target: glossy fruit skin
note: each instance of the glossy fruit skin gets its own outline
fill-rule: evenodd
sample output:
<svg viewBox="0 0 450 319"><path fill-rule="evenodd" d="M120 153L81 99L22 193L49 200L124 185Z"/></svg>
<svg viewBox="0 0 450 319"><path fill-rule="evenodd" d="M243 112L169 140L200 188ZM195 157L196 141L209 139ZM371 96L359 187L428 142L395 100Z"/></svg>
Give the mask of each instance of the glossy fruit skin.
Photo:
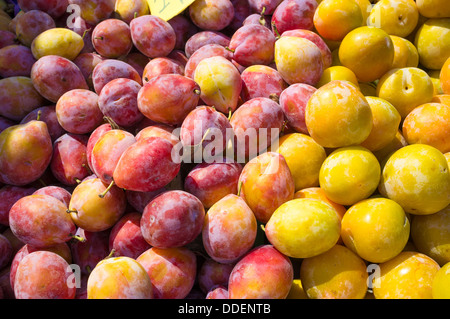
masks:
<svg viewBox="0 0 450 319"><path fill-rule="evenodd" d="M449 192L450 184L448 166L445 156L438 150L431 146L423 144L413 144L401 148L394 152L387 160L383 168L380 181L379 190L380 194L395 201L401 205L407 213L422 215L433 214L445 208L450 203ZM415 183L418 180L422 180L420 184ZM418 163L420 168L414 168Z"/></svg>
<svg viewBox="0 0 450 319"><path fill-rule="evenodd" d="M384 198L370 198L361 201L351 206L345 214L342 220L342 227L341 234L344 244L355 253L365 260L374 263L381 263L393 258L399 254L404 248L410 236L410 223L402 207L392 200ZM368 236L368 229L372 229L379 226L380 232L373 236Z"/></svg>
<svg viewBox="0 0 450 319"><path fill-rule="evenodd" d="M300 277L302 282L302 286L305 292L310 299L363 299L367 291L367 279L368 277L364 260L355 254L345 246L341 245L336 245L323 253L313 257L307 258L302 262L300 270Z"/></svg>
<svg viewBox="0 0 450 319"><path fill-rule="evenodd" d="M230 275L228 286L229 299L284 299L288 295L293 279L293 268L292 263L289 258L282 254L271 245L263 245L255 248L238 261Z"/></svg>
<svg viewBox="0 0 450 319"><path fill-rule="evenodd" d="M143 266L134 259L127 257L112 257L103 260L97 264L89 276L87 284L87 299L153 299L153 290L150 278Z"/></svg>
<svg viewBox="0 0 450 319"><path fill-rule="evenodd" d="M432 299L432 285L433 279L440 268L436 261L424 254L412 251L404 251L392 259L380 264L380 278L374 278L374 295L376 299Z"/></svg>
<svg viewBox="0 0 450 319"><path fill-rule="evenodd" d="M106 19L95 26L92 35L92 41L95 51L105 58L117 58L125 56L130 52L133 47L133 43L131 37L130 26L125 22L118 19Z"/></svg>
<svg viewBox="0 0 450 319"><path fill-rule="evenodd" d="M449 273L450 263L447 263L441 267L435 275L435 276L432 283L432 295L433 299L448 299L450 296L449 288L450 280Z"/></svg>
<svg viewBox="0 0 450 319"><path fill-rule="evenodd" d="M394 58L394 47L391 39L385 31L374 27L362 26L351 31L344 37L339 48L339 59L342 64L352 70L360 81L365 82L370 82L380 78L390 69ZM361 43L368 43L363 45Z"/></svg>
<svg viewBox="0 0 450 319"><path fill-rule="evenodd" d="M265 226L265 234L270 243L278 250L287 256L295 258L309 258L321 254L335 245L340 237L340 230L341 222L339 217L334 210L329 205L322 201L309 198L301 198L288 201L277 208L268 221ZM320 220L321 227L315 229L312 225L314 224L313 220ZM312 248L312 243L315 243Z"/></svg>

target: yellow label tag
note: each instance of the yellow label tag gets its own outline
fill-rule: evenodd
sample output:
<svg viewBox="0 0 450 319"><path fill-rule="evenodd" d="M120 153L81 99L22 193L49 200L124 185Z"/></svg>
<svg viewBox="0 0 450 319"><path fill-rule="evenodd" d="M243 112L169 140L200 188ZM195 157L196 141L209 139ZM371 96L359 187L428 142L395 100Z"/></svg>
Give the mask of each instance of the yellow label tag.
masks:
<svg viewBox="0 0 450 319"><path fill-rule="evenodd" d="M188 7L196 0L147 0L150 10L151 15L154 15L159 17L166 21L167 21L184 11Z"/></svg>

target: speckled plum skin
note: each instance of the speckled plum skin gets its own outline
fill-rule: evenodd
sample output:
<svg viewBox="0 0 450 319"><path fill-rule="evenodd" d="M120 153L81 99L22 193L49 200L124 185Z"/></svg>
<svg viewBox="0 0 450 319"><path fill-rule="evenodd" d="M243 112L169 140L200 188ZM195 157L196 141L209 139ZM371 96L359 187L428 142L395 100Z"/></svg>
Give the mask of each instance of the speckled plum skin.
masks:
<svg viewBox="0 0 450 319"><path fill-rule="evenodd" d="M225 289L228 285L228 282L231 272L234 267L234 264L225 264L217 262L212 259L206 259L201 265L197 276L200 289L205 293L207 293L217 286L221 286Z"/></svg>
<svg viewBox="0 0 450 319"><path fill-rule="evenodd" d="M194 77L195 70L198 64L204 59L211 57L217 56L221 56L225 58L230 61L232 60L233 56L232 52L226 49L222 45L213 43L211 44L206 44L201 47L194 52L193 53L188 60L186 64L185 69L184 75L188 77L193 79Z"/></svg>
<svg viewBox="0 0 450 319"><path fill-rule="evenodd" d="M313 19L315 11L318 5L315 0L293 0L291 1L284 1L278 5L274 12L272 16L272 25L274 24L280 35L287 30L302 29L308 30L312 30L314 26Z"/></svg>
<svg viewBox="0 0 450 319"><path fill-rule="evenodd" d="M180 142L180 139L174 133L174 128L171 128L173 127L162 124L156 124L145 127L136 134L136 140L141 140L150 137L160 137L165 139L175 146L176 145Z"/></svg>
<svg viewBox="0 0 450 319"><path fill-rule="evenodd" d="M39 10L31 10L26 12L21 16L17 20L15 29L19 42L26 46L30 47L32 42L36 36L45 31L52 28L56 27L55 21L50 15L43 11Z"/></svg>
<svg viewBox="0 0 450 319"><path fill-rule="evenodd" d="M228 285L229 299L285 299L290 291L293 279L293 265L289 258L282 254L271 245L262 245L253 249L237 262L231 273Z"/></svg>
<svg viewBox="0 0 450 319"><path fill-rule="evenodd" d="M34 87L32 80L28 77L19 76L15 77L11 77L0 79L0 98L1 102L0 115L12 121L19 121L31 111L48 103L46 99L40 95L38 91Z"/></svg>
<svg viewBox="0 0 450 319"><path fill-rule="evenodd" d="M122 127L129 127L134 125L141 121L145 116L139 111L137 104L137 96L141 88L140 84L133 80L124 78L119 78L111 81L104 86L99 95L98 104L101 112L106 116L110 118L118 125Z"/></svg>
<svg viewBox="0 0 450 319"><path fill-rule="evenodd" d="M141 230L145 239L151 246L161 248L169 248L180 247L192 242L201 232L205 216L205 210L200 200L193 195L187 192L179 190L171 190L161 194L156 197L145 207L141 220Z"/></svg>
<svg viewBox="0 0 450 319"><path fill-rule="evenodd" d="M15 76L24 76L29 77L31 73L31 69L36 60L33 55L30 48L26 46L14 44L0 49L0 76L4 78Z"/></svg>
<svg viewBox="0 0 450 319"><path fill-rule="evenodd" d="M246 136L247 130L254 129L256 130L257 138L257 144L255 148L252 148L257 152L261 142L259 131L259 129L263 128L267 129L267 134L264 136L267 142L267 146L270 146L273 140L279 137L277 135L272 137L272 129L276 129L281 133L284 121L284 115L279 104L271 99L263 97L251 99L242 104L232 115L230 121L236 136L235 145L235 149L238 156L252 157L256 156L252 150L250 143L254 143L256 141L251 140Z"/></svg>
<svg viewBox="0 0 450 319"><path fill-rule="evenodd" d="M192 79L182 75L176 74L165 74L149 79L149 82L142 87L138 94L138 107L141 113L148 118L156 122L171 125L180 125L183 121L187 114L197 106L199 99L199 85Z"/></svg>
<svg viewBox="0 0 450 319"><path fill-rule="evenodd" d="M135 18L130 23L131 36L134 46L142 53L150 58L166 56L175 48L176 42L176 35L174 30L170 24L159 17L155 15L146 15Z"/></svg>
<svg viewBox="0 0 450 319"><path fill-rule="evenodd" d="M100 125L103 123L103 115L98 104L98 96L96 93L86 89L74 89L63 94L58 100L56 104L56 113L59 123L67 132L75 134L86 134L91 132Z"/></svg>
<svg viewBox="0 0 450 319"><path fill-rule="evenodd" d="M54 55L49 55L41 58L34 63L32 68L30 77L35 88L40 94L51 102L56 103L63 94L74 89L84 89L88 90L88 85L81 71L75 63L63 57Z"/></svg>
<svg viewBox="0 0 450 319"><path fill-rule="evenodd" d="M78 67L82 73L90 89L93 89L92 73L96 65L106 59L104 58L98 54L93 52L85 52L80 54L73 60L73 61Z"/></svg>
<svg viewBox="0 0 450 319"><path fill-rule="evenodd" d="M25 12L33 10L39 10L49 14L52 18L56 19L62 16L66 11L68 4L68 0L42 0L32 1L22 0L18 0L19 7Z"/></svg>
<svg viewBox="0 0 450 319"><path fill-rule="evenodd" d="M317 45L320 50L322 54L323 65L323 69L329 68L332 64L332 55L331 51L328 46L322 38L316 33L312 31L303 29L295 29L291 30L287 30L280 36L295 36L307 39Z"/></svg>
<svg viewBox="0 0 450 319"><path fill-rule="evenodd" d="M264 65L268 65L274 61L274 46L276 39L272 32L262 25L250 24L241 27L232 36L230 41L229 48L234 51L233 54L233 58L236 62L245 67L252 65L256 65L260 64Z"/></svg>
<svg viewBox="0 0 450 319"><path fill-rule="evenodd" d="M111 81L118 78L127 78L135 81L142 86L142 80L140 74L129 64L120 60L114 59L106 59L96 65L92 72L92 78L94 90L99 95L104 86Z"/></svg>
<svg viewBox="0 0 450 319"><path fill-rule="evenodd" d="M57 118L56 111L56 105L49 105L47 106L43 106L36 109L27 114L20 122L20 124L24 124L29 122L32 120L36 120L38 119L46 123L49 134L53 142L62 135L66 133L66 132L59 123Z"/></svg>
<svg viewBox="0 0 450 319"><path fill-rule="evenodd" d="M305 120L305 109L308 101L312 95L317 89L310 85L302 83L297 83L291 85L282 92L279 99L279 103L282 109L288 124L292 128L297 132L309 135Z"/></svg>
<svg viewBox="0 0 450 319"><path fill-rule="evenodd" d="M114 59L125 56L130 52L133 47L133 43L131 37L130 27L127 23L119 19L109 18L98 23L93 30L92 35L92 43L94 48L97 53L106 58Z"/></svg>
<svg viewBox="0 0 450 319"><path fill-rule="evenodd" d="M213 31L203 30L191 36L187 41L184 48L187 58L190 58L191 55L201 47L208 44L217 44L226 47L228 46L230 41L230 37L221 32L217 31Z"/></svg>
<svg viewBox="0 0 450 319"><path fill-rule="evenodd" d="M252 211L242 198L233 194L228 194L217 202L207 211L204 224L202 230L202 241L207 254L214 260L221 263L234 263L252 248L256 238L257 226L257 221Z"/></svg>
<svg viewBox="0 0 450 319"><path fill-rule="evenodd" d="M48 195L29 195L18 200L11 208L9 215L9 221L10 227L15 236L24 243L35 247L42 248L69 241L76 232L76 227L67 212L67 206L57 199Z"/></svg>
<svg viewBox="0 0 450 319"><path fill-rule="evenodd" d="M14 288L14 294L17 299L74 299L76 292L76 287L68 285L72 273L67 262L62 257L55 253L47 251L37 251L31 253L23 258L17 269Z"/></svg>
<svg viewBox="0 0 450 319"><path fill-rule="evenodd" d="M90 133L87 145L86 150L87 159L90 170L93 171L92 164L92 151L97 141L108 131L112 129L111 124L107 123L104 123L99 126L93 131Z"/></svg>
<svg viewBox="0 0 450 319"><path fill-rule="evenodd" d="M71 194L68 190L60 186L57 186L52 185L48 186L45 186L36 190L36 191L31 194L36 195L49 195L53 197L54 197L62 202L68 207L70 202Z"/></svg>
<svg viewBox="0 0 450 319"><path fill-rule="evenodd" d="M208 151L208 155L213 155L224 153L226 149L229 135L227 135L227 130L232 130L232 127L228 119L224 114L209 106L199 106L190 112L185 118L181 126L180 133L180 139L185 147L195 147L201 143L201 149ZM207 148L210 143L212 147ZM216 142L216 138L221 139Z"/></svg>
<svg viewBox="0 0 450 319"><path fill-rule="evenodd" d="M27 244L23 245L16 253L13 258L10 269L10 275L9 277L11 286L14 290L14 285L17 269L19 265L23 258L33 252L38 251L47 251L55 253L62 257L68 264L72 263L72 255L70 247L68 243L60 243L62 244L57 244L53 246L45 248L37 248Z"/></svg>
<svg viewBox="0 0 450 319"><path fill-rule="evenodd" d="M218 31L222 30L228 26L233 19L235 11L232 2L228 0L200 0L190 5L188 9L191 20L195 25L201 29L205 30Z"/></svg>
<svg viewBox="0 0 450 319"><path fill-rule="evenodd" d="M161 137L150 137L138 141L129 147L122 155L114 171L113 179L118 187L128 190L145 192L154 191L163 187L170 183L177 175L180 170L181 163L178 158L173 159L172 154L173 144Z"/></svg>
<svg viewBox="0 0 450 319"><path fill-rule="evenodd" d="M7 184L18 186L23 186L35 181L43 175L47 168L51 160L52 152L52 142L46 124L41 121L37 121L33 120L25 124L20 124L12 126L4 130L0 135L0 182Z"/></svg>
<svg viewBox="0 0 450 319"><path fill-rule="evenodd" d="M162 249L156 247L152 247L144 252L136 259L144 268L150 277L155 299L182 299L188 296L195 282L197 271L197 257L192 251L185 247Z"/></svg>
<svg viewBox="0 0 450 319"><path fill-rule="evenodd" d="M51 171L58 181L67 186L74 186L77 184L77 180L81 180L89 175L89 171L87 167L86 148L88 140L88 136L68 133L66 133L56 140L53 145L53 154L50 166Z"/></svg>
<svg viewBox="0 0 450 319"><path fill-rule="evenodd" d="M142 81L144 85L151 79L159 75L166 74L176 74L185 75L185 70L184 65L180 62L171 58L167 57L158 57L149 61L146 65L143 71Z"/></svg>
<svg viewBox="0 0 450 319"><path fill-rule="evenodd" d="M9 226L9 212L11 208L14 204L17 201L21 198L32 194L36 189L35 187L25 186L19 186L5 185L0 188L0 224L7 226Z"/></svg>
<svg viewBox="0 0 450 319"><path fill-rule="evenodd" d="M112 178L115 169L120 158L127 148L136 142L135 137L129 132L119 129L114 129L108 131L99 138L92 150L91 157L92 171L105 183L111 183L113 179Z"/></svg>
<svg viewBox="0 0 450 319"><path fill-rule="evenodd" d="M243 82L243 87L241 92L241 96L244 102L254 98L262 97L271 98L275 94L275 98L279 97L284 90L289 86L284 80L277 70L269 66L263 65L254 65L243 69L245 70L240 74Z"/></svg>
<svg viewBox="0 0 450 319"><path fill-rule="evenodd" d="M110 254L109 245L109 237L110 231L106 230L97 232L90 232L78 227L76 235L86 240L82 241L78 240L70 242L70 249L74 263L78 265L82 274L88 275L100 261L106 258Z"/></svg>
<svg viewBox="0 0 450 319"><path fill-rule="evenodd" d="M124 256L136 259L145 251L151 248L151 247L145 240L142 234L140 226L140 221L142 214L138 212L132 212L126 214L115 224L111 230L109 238L109 247L110 251L114 250L114 256Z"/></svg>
<svg viewBox="0 0 450 319"><path fill-rule="evenodd" d="M241 163L236 163L229 161L225 161L222 163L201 163L196 165L187 175L184 182L184 189L188 192L194 195L201 200L205 208L209 208L222 198L230 194L237 194L238 190L238 182L242 167Z"/></svg>

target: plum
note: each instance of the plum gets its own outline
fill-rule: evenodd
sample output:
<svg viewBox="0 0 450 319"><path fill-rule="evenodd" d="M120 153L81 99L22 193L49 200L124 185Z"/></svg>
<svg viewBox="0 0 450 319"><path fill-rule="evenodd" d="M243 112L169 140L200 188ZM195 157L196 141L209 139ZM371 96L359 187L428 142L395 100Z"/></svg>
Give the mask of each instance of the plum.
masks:
<svg viewBox="0 0 450 319"><path fill-rule="evenodd" d="M166 56L173 50L175 49L176 41L176 35L174 30L170 24L158 16L154 15L146 15L135 18L130 23L131 36L134 46L142 53L150 58Z"/></svg>
<svg viewBox="0 0 450 319"><path fill-rule="evenodd" d="M86 149L88 140L88 136L68 133L65 133L54 142L52 159L50 163L51 171L58 181L67 186L74 186L78 184L78 182L88 176L90 172L88 168L86 153Z"/></svg>
<svg viewBox="0 0 450 319"><path fill-rule="evenodd" d="M18 76L10 77L4 79L0 79L0 115L10 120L19 121L23 119L28 113L37 108L46 105L47 102L45 98L36 90L30 77Z"/></svg>
<svg viewBox="0 0 450 319"><path fill-rule="evenodd" d="M233 4L230 0L198 0L193 3L188 9L191 20L196 26L203 30L219 31L223 29L229 25L232 21L234 17L235 12Z"/></svg>
<svg viewBox="0 0 450 319"><path fill-rule="evenodd" d="M228 285L229 277L233 268L235 264L226 264L220 263L212 259L208 258L201 264L199 269L197 278L200 289L205 293L207 293L217 286L221 286L225 289Z"/></svg>
<svg viewBox="0 0 450 319"><path fill-rule="evenodd" d="M76 292L75 286L68 285L72 272L67 262L62 257L55 253L47 251L35 251L24 257L17 268L14 287L14 291L16 299L74 299Z"/></svg>
<svg viewBox="0 0 450 319"><path fill-rule="evenodd" d="M9 215L9 221L10 227L15 236L24 243L39 248L43 248L52 246L56 244L67 242L73 237L76 231L76 227L69 215L66 212L67 206L59 200L49 195L28 195L18 200L11 208Z"/></svg>
<svg viewBox="0 0 450 319"><path fill-rule="evenodd" d="M202 230L202 241L205 249L209 257L220 263L229 264L237 262L240 258L252 248L255 242L257 230L257 221L253 212L242 198L233 194L229 194L218 201L211 207L207 211L204 224Z"/></svg>
<svg viewBox="0 0 450 319"><path fill-rule="evenodd" d="M129 64L123 61L116 59L106 59L96 65L92 73L92 78L94 90L97 94L100 94L102 89L106 84L115 79L120 78L127 78L135 81L142 86L142 80L140 74Z"/></svg>
<svg viewBox="0 0 450 319"><path fill-rule="evenodd" d="M179 74L162 74L151 79L142 87L138 94L138 108L143 115L156 122L171 125L180 125L188 113L196 107L198 103L200 94L198 84L192 79Z"/></svg>
<svg viewBox="0 0 450 319"><path fill-rule="evenodd" d="M237 262L230 275L228 286L229 299L286 299L292 285L294 269L291 260L277 250L271 245L262 245L253 249Z"/></svg>
<svg viewBox="0 0 450 319"><path fill-rule="evenodd" d="M100 138L102 136L108 131L112 129L113 129L110 123L104 123L99 126L93 131L90 133L88 141L86 148L86 153L88 165L91 171L93 171L92 164L92 151L96 143Z"/></svg>
<svg viewBox="0 0 450 319"><path fill-rule="evenodd" d="M87 89L72 89L72 90L65 92L58 100L56 104L56 113L59 124L68 132L74 134L86 134L91 132L103 123L103 115L99 107L99 102L98 104L99 97L96 93Z"/></svg>
<svg viewBox="0 0 450 319"><path fill-rule="evenodd" d="M142 214L144 210L148 203L152 201L156 196L168 190L166 187L164 187L154 191L146 192L142 192L126 190L126 195L128 203L129 204L138 212Z"/></svg>
<svg viewBox="0 0 450 319"><path fill-rule="evenodd" d="M228 291L225 287L221 286L217 286L208 291L205 297L205 299L229 299L229 295Z"/></svg>
<svg viewBox="0 0 450 319"><path fill-rule="evenodd" d="M33 120L39 120L45 122L47 126L48 131L52 141L53 142L62 135L66 133L66 132L59 123L57 118L56 111L56 105L49 105L45 106L39 107L29 113L24 117L22 119L19 124L24 124L29 122Z"/></svg>
<svg viewBox="0 0 450 319"><path fill-rule="evenodd" d="M141 230L145 240L153 247L162 248L167 248L180 247L191 243L201 232L205 216L205 210L200 200L193 195L187 192L179 190L170 190L161 194L156 197L145 207L141 220Z"/></svg>
<svg viewBox="0 0 450 319"><path fill-rule="evenodd" d="M279 33L280 35L287 30L300 29L312 30L314 26L314 14L318 5L317 0L291 0L287 1L282 1L277 7L273 13L271 22L274 30L275 34Z"/></svg>
<svg viewBox="0 0 450 319"><path fill-rule="evenodd" d="M17 19L15 29L16 34L19 41L25 46L30 47L34 39L41 33L45 31L56 27L55 20L47 13L43 11L39 10L31 10L27 11Z"/></svg>
<svg viewBox="0 0 450 319"><path fill-rule="evenodd" d="M18 0L17 3L22 11L27 12L33 10L39 10L44 12L50 15L54 20L64 15L66 11L68 4L68 0L40 0L32 1L22 0Z"/></svg>
<svg viewBox="0 0 450 319"><path fill-rule="evenodd" d="M232 115L230 121L235 134L234 148L235 152L238 157L238 162L243 162L246 158L250 159L263 152L278 138L283 126L284 120L284 115L279 104L271 99L263 97L257 97L249 100L242 104Z"/></svg>
<svg viewBox="0 0 450 319"><path fill-rule="evenodd" d="M134 80L123 78L118 78L113 80L112 80L105 85L101 91L98 98L98 105L100 110L104 116L108 117L118 125L124 127L130 127L141 121L145 116L139 111L137 103L137 98L141 85Z"/></svg>
<svg viewBox="0 0 450 319"><path fill-rule="evenodd" d="M41 188L38 189L31 194L36 195L49 195L53 197L54 197L62 202L68 207L70 202L71 194L68 190L60 186L52 185L48 186L45 186Z"/></svg>
<svg viewBox="0 0 450 319"><path fill-rule="evenodd" d="M95 26L92 33L92 43L94 48L98 54L105 58L113 59L125 56L130 52L133 47L131 36L130 26L122 20L110 18L102 21Z"/></svg>
<svg viewBox="0 0 450 319"><path fill-rule="evenodd" d="M122 256L107 258L99 262L90 274L87 283L87 299L153 299L153 290L152 283L148 274L142 265L134 259L129 257Z"/></svg>
<svg viewBox="0 0 450 319"><path fill-rule="evenodd" d="M30 49L26 46L17 44L13 44L0 49L0 76L4 78L15 76L24 76L29 77L31 73L31 69L36 60L33 55Z"/></svg>
<svg viewBox="0 0 450 319"><path fill-rule="evenodd" d="M166 74L174 74L185 75L185 67L179 61L166 57L158 57L151 60L145 65L142 76L143 80L142 81L144 85L149 82L150 79L159 75Z"/></svg>
<svg viewBox="0 0 450 319"><path fill-rule="evenodd" d="M127 148L136 142L135 137L129 132L119 129L113 129L106 132L99 138L92 149L91 158L92 171L105 183L110 184L113 180L114 171L120 158Z"/></svg>
<svg viewBox="0 0 450 319"><path fill-rule="evenodd" d="M103 231L113 227L116 222L120 219L125 212L126 208L126 197L123 190L114 185L109 185L105 183L99 178L90 178L83 181L77 185L73 191L67 212L77 226L87 231L94 232ZM99 195L104 193L104 196L100 197Z"/></svg>
<svg viewBox="0 0 450 319"><path fill-rule="evenodd" d="M242 89L242 81L240 73L237 69L229 60L222 56L214 56L201 60L198 64L195 70L194 77L195 82L199 85L201 91L200 96L201 100L208 106L213 106L220 112L227 114L237 109L239 101L239 97Z"/></svg>
<svg viewBox="0 0 450 319"><path fill-rule="evenodd" d="M110 232L109 241L109 247L115 257L124 256L136 259L143 253L152 247L145 241L141 231L140 222L142 214L138 212L132 212L124 215L113 227Z"/></svg>
<svg viewBox="0 0 450 319"><path fill-rule="evenodd" d="M90 89L94 89L93 88L92 74L94 69L97 64L104 60L105 59L98 54L93 52L85 52L80 54L72 61L78 66L78 67L82 73Z"/></svg>
<svg viewBox="0 0 450 319"><path fill-rule="evenodd" d="M266 223L270 218L276 209L282 204L294 198L295 188L295 182L285 159L281 154L273 152L267 152L259 155L251 160L244 166L239 179L241 190L239 195L243 198L255 215L259 222Z"/></svg>
<svg viewBox="0 0 450 319"><path fill-rule="evenodd" d="M16 44L16 37L15 33L11 32L7 30L0 30L0 49L7 46L11 45Z"/></svg>
<svg viewBox="0 0 450 319"><path fill-rule="evenodd" d="M276 39L273 33L267 28L259 24L249 24L239 28L233 35L230 41L229 48L233 53L233 58L236 62L245 67L252 65L256 65L260 64L264 65L268 65L274 61L274 47Z"/></svg>
<svg viewBox="0 0 450 319"><path fill-rule="evenodd" d="M65 93L75 89L83 89L88 90L88 85L81 71L75 63L63 57L54 55L48 55L37 60L33 65L30 76L35 89L45 98L54 103L57 103L60 97Z"/></svg>
<svg viewBox="0 0 450 319"><path fill-rule="evenodd" d="M267 15L272 15L280 3L284 1L281 0L248 0L249 5L252 11L256 13Z"/></svg>
<svg viewBox="0 0 450 319"><path fill-rule="evenodd" d="M144 267L150 278L155 299L182 299L186 298L193 287L196 279L197 269L197 257L192 251L185 247L161 249L162 248L152 247L141 254L136 260L140 264Z"/></svg>
<svg viewBox="0 0 450 319"><path fill-rule="evenodd" d="M82 18L88 23L92 25L98 24L99 22L108 18L113 14L115 7L115 0L67 0L70 4L74 5L78 5L80 9L81 18ZM67 5L63 8L67 9Z"/></svg>
<svg viewBox="0 0 450 319"><path fill-rule="evenodd" d="M13 258L13 247L7 237L6 237L2 234L0 234L0 269L2 269L10 264Z"/></svg>
<svg viewBox="0 0 450 319"><path fill-rule="evenodd" d="M232 61L233 56L232 52L221 45L213 43L211 44L206 44L201 47L194 52L189 58L185 66L184 75L188 77L193 79L195 72L196 68L200 61L207 58L217 56L222 56L228 60Z"/></svg>
<svg viewBox="0 0 450 319"><path fill-rule="evenodd" d="M241 95L244 102L254 98L260 97L273 98L278 99L283 91L288 87L288 85L277 70L269 66L263 65L253 65L246 68L241 73L243 84Z"/></svg>
<svg viewBox="0 0 450 319"><path fill-rule="evenodd" d="M187 41L195 34L199 31L197 26L195 26L191 20L187 17L182 14L179 14L167 21L172 27L174 31L176 36L176 40L174 48L176 50L184 50Z"/></svg>
<svg viewBox="0 0 450 319"><path fill-rule="evenodd" d="M202 201L204 207L208 209L222 198L230 194L237 194L238 190L238 182L242 167L241 163L236 163L226 159L224 162L202 163L196 165L187 175L184 182L184 189L188 192L194 195Z"/></svg>
<svg viewBox="0 0 450 319"><path fill-rule="evenodd" d="M150 14L148 2L145 0L135 0L131 1L127 0L116 0L115 3L114 15L115 17L124 21L129 24L133 19L139 16L146 15Z"/></svg>
<svg viewBox="0 0 450 319"><path fill-rule="evenodd" d="M52 142L45 122L33 120L27 123L14 125L6 129L0 133L0 182L7 184L18 186L22 186L34 182L42 176L50 163L52 154Z"/></svg>
<svg viewBox="0 0 450 319"><path fill-rule="evenodd" d="M213 31L203 30L193 35L187 40L184 49L188 59L196 51L203 46L209 44L217 44L226 47L228 46L230 41L230 37L219 31Z"/></svg>

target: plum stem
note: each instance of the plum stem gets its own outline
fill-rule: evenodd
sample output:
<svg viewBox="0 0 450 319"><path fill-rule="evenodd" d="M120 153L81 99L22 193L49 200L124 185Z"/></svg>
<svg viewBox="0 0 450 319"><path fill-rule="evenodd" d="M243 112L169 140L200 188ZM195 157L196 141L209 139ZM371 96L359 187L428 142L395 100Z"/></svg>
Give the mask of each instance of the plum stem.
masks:
<svg viewBox="0 0 450 319"><path fill-rule="evenodd" d="M240 181L238 185L238 189L237 196L240 196L242 189L243 181Z"/></svg>
<svg viewBox="0 0 450 319"><path fill-rule="evenodd" d="M72 238L77 240L81 242L85 242L86 240L86 238L76 235L72 235Z"/></svg>
<svg viewBox="0 0 450 319"><path fill-rule="evenodd" d="M200 95L201 93L202 92L198 89L195 89L194 92L196 95Z"/></svg>
<svg viewBox="0 0 450 319"><path fill-rule="evenodd" d="M260 227L265 233L265 227L262 223L260 226Z"/></svg>
<svg viewBox="0 0 450 319"><path fill-rule="evenodd" d="M81 180L77 178L74 179L77 184L80 184L81 182Z"/></svg>
<svg viewBox="0 0 450 319"><path fill-rule="evenodd" d="M67 209L66 212L69 213L77 213L79 212L75 209Z"/></svg>
<svg viewBox="0 0 450 319"><path fill-rule="evenodd" d="M106 189L100 194L99 195L100 198L104 198L109 191L113 186L114 185L114 181L112 181Z"/></svg>
<svg viewBox="0 0 450 319"><path fill-rule="evenodd" d="M104 120L106 120L110 125L112 129L119 129L119 127L110 117L106 116L104 116Z"/></svg>
<svg viewBox="0 0 450 319"><path fill-rule="evenodd" d="M85 35L90 31L91 31L90 27L89 29L87 29L83 32L82 39L84 39Z"/></svg>
<svg viewBox="0 0 450 319"><path fill-rule="evenodd" d="M40 121L41 116L42 112L40 109L37 113L37 117L36 120L39 121Z"/></svg>
<svg viewBox="0 0 450 319"><path fill-rule="evenodd" d="M259 23L264 26L266 25L265 15L266 7L264 6L260 14Z"/></svg>
<svg viewBox="0 0 450 319"><path fill-rule="evenodd" d="M137 18L138 14L137 10L135 13L134 11L134 18Z"/></svg>
<svg viewBox="0 0 450 319"><path fill-rule="evenodd" d="M94 37L95 40L104 40L104 37L102 36L98 36L100 37Z"/></svg>
<svg viewBox="0 0 450 319"><path fill-rule="evenodd" d="M114 254L116 250L114 249L112 249L109 254L109 255L104 258L107 259L113 257Z"/></svg>
<svg viewBox="0 0 450 319"><path fill-rule="evenodd" d="M276 26L275 22L272 22L272 26L273 30L276 35L276 39L279 39L281 36Z"/></svg>
<svg viewBox="0 0 450 319"><path fill-rule="evenodd" d="M228 110L229 111L228 114L228 119L230 122L232 114L232 109L230 106Z"/></svg>
<svg viewBox="0 0 450 319"><path fill-rule="evenodd" d="M233 53L235 52L235 50L230 48L227 46L226 45L225 49Z"/></svg>
<svg viewBox="0 0 450 319"><path fill-rule="evenodd" d="M279 100L280 102L278 94L274 93L273 93L269 95L269 98L274 101L278 103L279 105Z"/></svg>

